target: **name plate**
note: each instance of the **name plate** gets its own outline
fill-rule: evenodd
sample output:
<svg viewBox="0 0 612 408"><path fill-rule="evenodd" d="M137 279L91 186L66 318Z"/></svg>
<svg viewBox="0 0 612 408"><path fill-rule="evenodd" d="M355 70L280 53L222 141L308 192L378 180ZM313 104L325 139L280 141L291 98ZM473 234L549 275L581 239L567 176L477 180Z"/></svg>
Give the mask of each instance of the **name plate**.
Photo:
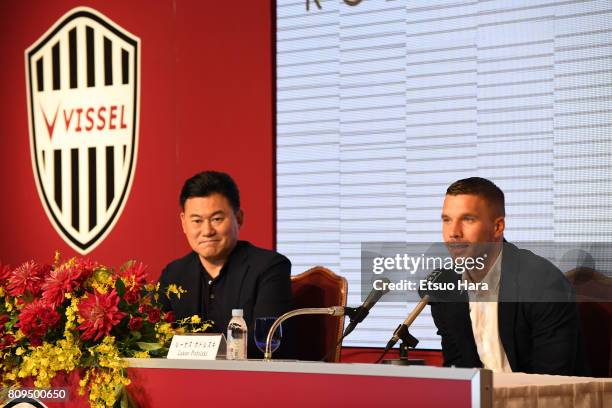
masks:
<svg viewBox="0 0 612 408"><path fill-rule="evenodd" d="M225 358L225 339L223 334L209 334L199 333L197 334L174 335L167 355L167 359L180 359L213 360L219 357Z"/></svg>

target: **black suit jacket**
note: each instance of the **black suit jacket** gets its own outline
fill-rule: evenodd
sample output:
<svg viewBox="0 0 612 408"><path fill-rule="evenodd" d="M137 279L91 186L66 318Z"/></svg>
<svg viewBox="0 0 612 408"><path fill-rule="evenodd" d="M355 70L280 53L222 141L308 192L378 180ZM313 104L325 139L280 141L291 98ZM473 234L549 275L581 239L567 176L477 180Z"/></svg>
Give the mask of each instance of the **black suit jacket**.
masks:
<svg viewBox="0 0 612 408"><path fill-rule="evenodd" d="M522 250L509 243L504 243L499 293L498 316L499 334L509 363L513 372L566 375L589 376L590 372L584 350L579 318L571 285L559 270L551 263L527 250ZM445 366L470 367L482 367L474 339L469 312L469 303L467 292L462 292L460 302L439 302L431 304L431 312L441 338Z"/></svg>
<svg viewBox="0 0 612 408"><path fill-rule="evenodd" d="M243 309L244 317L248 327L248 358L260 358L261 354L255 344L253 337L255 317L279 316L290 310L292 301L290 276L291 272L291 262L284 256L275 252L256 247L246 241L238 241L230 256L231 262L228 262L227 279L222 298L222 321L215 322L217 327L222 329L226 328L231 318L231 309ZM173 310L177 319L198 315L205 317L204 302L201 290L201 267L199 257L194 251L170 263L162 272L160 279L160 300L165 311ZM290 357L292 349L290 333L283 333L282 344L275 356ZM175 284L188 291L179 298L171 294L169 300L165 295L166 287L170 284Z"/></svg>

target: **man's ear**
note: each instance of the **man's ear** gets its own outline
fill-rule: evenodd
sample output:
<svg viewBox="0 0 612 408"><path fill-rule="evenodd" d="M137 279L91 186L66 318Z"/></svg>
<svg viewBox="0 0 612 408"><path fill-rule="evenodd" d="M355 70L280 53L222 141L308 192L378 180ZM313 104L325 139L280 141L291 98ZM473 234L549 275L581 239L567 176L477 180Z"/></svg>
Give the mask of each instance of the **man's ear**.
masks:
<svg viewBox="0 0 612 408"><path fill-rule="evenodd" d="M242 226L244 222L244 213L242 209L240 209L235 213L236 217L237 223L239 227L243 227Z"/></svg>
<svg viewBox="0 0 612 408"><path fill-rule="evenodd" d="M498 217L494 222L495 229L494 234L495 238L502 238L505 227L505 218L503 217Z"/></svg>
<svg viewBox="0 0 612 408"><path fill-rule="evenodd" d="M180 215L181 224L183 232L186 233L186 228L185 213L183 212L181 212Z"/></svg>

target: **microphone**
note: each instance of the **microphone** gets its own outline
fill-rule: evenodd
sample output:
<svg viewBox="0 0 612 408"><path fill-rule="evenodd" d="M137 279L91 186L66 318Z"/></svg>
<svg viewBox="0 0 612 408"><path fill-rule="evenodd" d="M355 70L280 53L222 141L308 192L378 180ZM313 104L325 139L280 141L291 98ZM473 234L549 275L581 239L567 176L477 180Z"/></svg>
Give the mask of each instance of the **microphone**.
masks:
<svg viewBox="0 0 612 408"><path fill-rule="evenodd" d="M443 292L441 297L437 292L439 291L427 290L423 290L419 289L418 292L421 297L421 299L403 322L395 330L391 338L388 342L383 353L376 363L380 362L386 354L397 342L423 310L430 300L434 300L442 298L450 300L453 297L451 293ZM431 283L454 282L456 283L457 277L456 273L448 270L436 269L427 276L426 280Z"/></svg>
<svg viewBox="0 0 612 408"><path fill-rule="evenodd" d="M343 338L353 331L358 324L362 322L369 313L370 309L378 302L383 295L389 292L388 284L390 283L389 279L383 277L379 280L383 283L383 290L378 290L373 288L361 306L356 309L352 310L350 308L346 308L347 313L350 317L350 322L343 334Z"/></svg>
<svg viewBox="0 0 612 408"><path fill-rule="evenodd" d="M409 328L414 321L420 314L428 303L430 298L426 293L421 299L407 317L404 322L397 327L394 332L392 338L388 342L385 348L386 352L393 347L398 341L403 330Z"/></svg>

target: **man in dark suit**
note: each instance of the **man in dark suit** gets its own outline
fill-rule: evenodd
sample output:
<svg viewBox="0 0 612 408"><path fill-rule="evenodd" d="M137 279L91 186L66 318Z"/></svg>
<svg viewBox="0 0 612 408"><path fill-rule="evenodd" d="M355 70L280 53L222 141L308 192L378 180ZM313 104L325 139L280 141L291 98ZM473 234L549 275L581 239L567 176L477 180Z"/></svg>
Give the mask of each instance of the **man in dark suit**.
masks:
<svg viewBox="0 0 612 408"><path fill-rule="evenodd" d="M164 310L173 311L177 319L199 315L202 319L214 321L213 332L225 333L233 309L243 309L243 314L249 330L248 356L252 358L261 356L254 342L254 325L256 317L278 317L289 310L292 302L290 280L291 263L287 258L278 253L253 246L248 241L238 241L238 232L243 223L244 214L241 208L238 187L228 174L206 170L185 181L180 196L181 213L180 217L183 231L193 251L181 258L169 263L160 276L160 297ZM171 283L187 291L179 296L171 293L166 297L166 290ZM286 344L288 340L284 335L283 345L277 354L286 357L290 348Z"/></svg>
<svg viewBox="0 0 612 408"><path fill-rule="evenodd" d="M462 275L453 274L455 279L481 284L486 283L485 292L463 291L451 302L438 301L431 304L431 312L441 338L445 366L470 367L484 367L500 372L518 372L565 375L590 375L584 352L578 315L571 286L560 271L553 264L529 251L520 249L504 240L505 216L503 192L489 180L474 177L454 182L447 190L442 213L443 237L452 258L485 258L484 267L465 270Z"/></svg>

